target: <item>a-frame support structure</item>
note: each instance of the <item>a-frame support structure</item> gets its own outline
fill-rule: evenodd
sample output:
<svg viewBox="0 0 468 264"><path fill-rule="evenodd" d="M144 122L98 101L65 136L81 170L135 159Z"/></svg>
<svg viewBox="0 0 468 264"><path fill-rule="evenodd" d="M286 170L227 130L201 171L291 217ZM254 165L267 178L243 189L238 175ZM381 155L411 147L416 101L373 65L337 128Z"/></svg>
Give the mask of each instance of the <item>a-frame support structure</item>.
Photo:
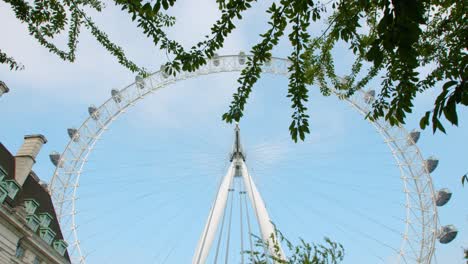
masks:
<svg viewBox="0 0 468 264"><path fill-rule="evenodd" d="M284 255L280 245L276 241L276 245L279 246L279 251L274 249L275 243L273 240L277 241L275 235L275 230L269 216L264 202L249 172L245 162L245 157L240 140L240 129L236 123L235 132L235 140L228 170L219 187L216 197L212 206L202 234L200 238L191 264L205 264L207 259L217 232L220 221L226 208L229 192L233 190L234 177L241 177L257 220L263 241L269 242L267 250L269 254L279 257Z"/></svg>

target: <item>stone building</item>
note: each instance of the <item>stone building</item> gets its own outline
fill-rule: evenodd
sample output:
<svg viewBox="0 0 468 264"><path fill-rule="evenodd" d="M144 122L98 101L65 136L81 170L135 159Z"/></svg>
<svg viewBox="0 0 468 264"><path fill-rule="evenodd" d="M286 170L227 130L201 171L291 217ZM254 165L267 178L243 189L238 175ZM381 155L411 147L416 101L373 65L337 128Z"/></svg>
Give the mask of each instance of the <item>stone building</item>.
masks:
<svg viewBox="0 0 468 264"><path fill-rule="evenodd" d="M56 216L52 201L45 185L32 170L37 155L41 148L47 141L45 137L41 135L24 136L24 143L15 157L0 142L0 264L66 264L71 262L67 250L67 245L63 238Z"/></svg>

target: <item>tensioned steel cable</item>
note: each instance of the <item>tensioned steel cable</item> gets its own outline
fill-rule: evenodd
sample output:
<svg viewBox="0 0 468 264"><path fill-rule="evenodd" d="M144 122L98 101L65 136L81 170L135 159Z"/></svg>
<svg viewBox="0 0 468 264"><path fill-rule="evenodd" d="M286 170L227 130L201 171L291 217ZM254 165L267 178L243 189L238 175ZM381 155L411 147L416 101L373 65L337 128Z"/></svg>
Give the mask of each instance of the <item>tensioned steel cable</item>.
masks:
<svg viewBox="0 0 468 264"><path fill-rule="evenodd" d="M149 198L162 192L158 189L134 197L123 203L118 204L120 205L110 207L105 210L100 210L99 213L103 214L103 212L107 216L114 214L118 214L120 212L117 208L122 208L123 205L129 205L137 201L141 201ZM93 217L87 219L83 219L83 223L78 226L85 226L91 224L96 220L100 219L101 215L96 215L95 212L90 209L88 211L83 210L79 212L88 212L93 213ZM187 193L182 193L170 199L161 199L158 204L162 206L167 202L171 201L172 202L181 200L187 198ZM194 183L194 185L200 185L203 183L197 184L199 183Z"/></svg>
<svg viewBox="0 0 468 264"><path fill-rule="evenodd" d="M253 250L252 229L251 231L251 227L250 220L248 209L248 207L246 193L244 190L243 196L242 194L244 200L247 224L248 228L249 239L250 249L251 261L254 261Z"/></svg>
<svg viewBox="0 0 468 264"><path fill-rule="evenodd" d="M369 221L386 229L398 235L404 235L399 231L391 227L372 217L358 210L348 206L341 201L332 197L332 196L326 194L318 191L317 191L312 192L318 196L316 197L319 197L327 201L330 201L342 208L342 209L347 210L355 214L365 218ZM280 178L275 176L276 177L270 177L271 180L275 181L282 186L285 184L289 185L289 182L283 182ZM378 197L373 197L376 198Z"/></svg>
<svg viewBox="0 0 468 264"><path fill-rule="evenodd" d="M376 238L362 231L358 228L350 226L350 225L327 213L318 209L314 208L311 206L306 206L308 210L312 211L319 217L325 218L330 221L334 221L334 228L340 231L345 235L353 239L360 238L360 236L356 237L350 233L354 233L362 236L367 239L375 241L381 245L393 250L393 251L398 253L397 249L389 245L382 242ZM295 215L300 219L298 214L290 207L289 207L287 203L283 201L280 201L282 207L286 208L289 212ZM382 261L382 257L378 255L375 251L370 248L366 248L367 252L374 257Z"/></svg>
<svg viewBox="0 0 468 264"><path fill-rule="evenodd" d="M84 238L83 241L94 239L92 240L96 240L95 236L107 235L106 240L114 240L117 236L122 234L122 229L117 227L117 231L113 230L101 230ZM149 212L153 212L143 216L134 222L134 224L139 224L147 219L152 217L157 212L156 208L162 208L160 205L164 203L155 203ZM174 214L170 215L166 218L169 221L164 221L165 225L169 224L171 219L177 218L184 212L178 209ZM109 243L105 243L100 249L102 251L112 245ZM181 195L174 201L185 199L185 195ZM96 251L96 249L88 253L88 255L92 255ZM124 233L132 230L130 229L125 229ZM195 207L192 207L191 212L195 211ZM103 240L100 237L99 240ZM169 204L165 204L165 206L167 205Z"/></svg>

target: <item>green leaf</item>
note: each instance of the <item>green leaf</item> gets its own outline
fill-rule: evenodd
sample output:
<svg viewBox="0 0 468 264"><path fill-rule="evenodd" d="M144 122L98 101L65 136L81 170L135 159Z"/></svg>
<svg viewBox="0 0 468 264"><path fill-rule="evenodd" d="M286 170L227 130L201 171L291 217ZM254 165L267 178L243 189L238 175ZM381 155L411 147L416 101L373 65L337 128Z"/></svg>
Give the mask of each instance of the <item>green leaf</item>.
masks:
<svg viewBox="0 0 468 264"><path fill-rule="evenodd" d="M429 126L429 120L431 112L429 111L428 110L425 114L425 115L422 119L421 117L420 124L420 128L424 130L427 126L428 124Z"/></svg>
<svg viewBox="0 0 468 264"><path fill-rule="evenodd" d="M457 83L457 81L452 80L447 82L443 85L443 90L447 90L452 86L456 85Z"/></svg>
<svg viewBox="0 0 468 264"><path fill-rule="evenodd" d="M433 121L432 119L433 125L433 133L434 133L438 130L439 130L445 134L446 134L445 128L443 126L438 118L435 118L435 120L433 115Z"/></svg>
<svg viewBox="0 0 468 264"><path fill-rule="evenodd" d="M169 8L169 4L167 0L162 0L162 5L164 10L167 10Z"/></svg>
<svg viewBox="0 0 468 264"><path fill-rule="evenodd" d="M458 126L458 118L456 110L456 104L455 100L448 100L448 101L444 109L443 110L444 115L446 118L448 120L454 125Z"/></svg>

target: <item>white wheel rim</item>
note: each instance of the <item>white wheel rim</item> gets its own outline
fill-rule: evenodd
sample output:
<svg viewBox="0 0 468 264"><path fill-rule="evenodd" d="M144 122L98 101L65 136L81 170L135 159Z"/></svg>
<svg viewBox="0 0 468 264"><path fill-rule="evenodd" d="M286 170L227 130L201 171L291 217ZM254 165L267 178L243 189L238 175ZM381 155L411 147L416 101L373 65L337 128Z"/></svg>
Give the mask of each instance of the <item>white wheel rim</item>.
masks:
<svg viewBox="0 0 468 264"><path fill-rule="evenodd" d="M111 124L115 120L128 108L149 94L178 81L203 75L227 72L239 72L244 68L245 56L231 55L229 56L220 56L208 62L197 70L193 72L182 72L175 76L167 76L160 71L156 72L145 78L143 83L134 83L119 91L121 101L117 102L112 96L97 108L97 112L86 119L77 130L79 137L71 139L62 153L56 169L49 185L49 189L63 233L64 238L69 244L68 252L73 263L86 263L85 257L81 249L77 231L78 227L75 221L77 192L81 173L89 156L98 140ZM406 222L397 263L416 263L427 264L431 263L437 237L438 218L434 191L431 176L424 168L424 159L416 144L408 144L408 132L401 126L392 127L383 118L371 122L389 147L400 170L406 202ZM263 72L278 75L288 76L288 69L289 61L281 58L273 58L268 65L263 65ZM364 99L365 92L359 90L352 96L344 100L365 117L370 110L370 106Z"/></svg>

